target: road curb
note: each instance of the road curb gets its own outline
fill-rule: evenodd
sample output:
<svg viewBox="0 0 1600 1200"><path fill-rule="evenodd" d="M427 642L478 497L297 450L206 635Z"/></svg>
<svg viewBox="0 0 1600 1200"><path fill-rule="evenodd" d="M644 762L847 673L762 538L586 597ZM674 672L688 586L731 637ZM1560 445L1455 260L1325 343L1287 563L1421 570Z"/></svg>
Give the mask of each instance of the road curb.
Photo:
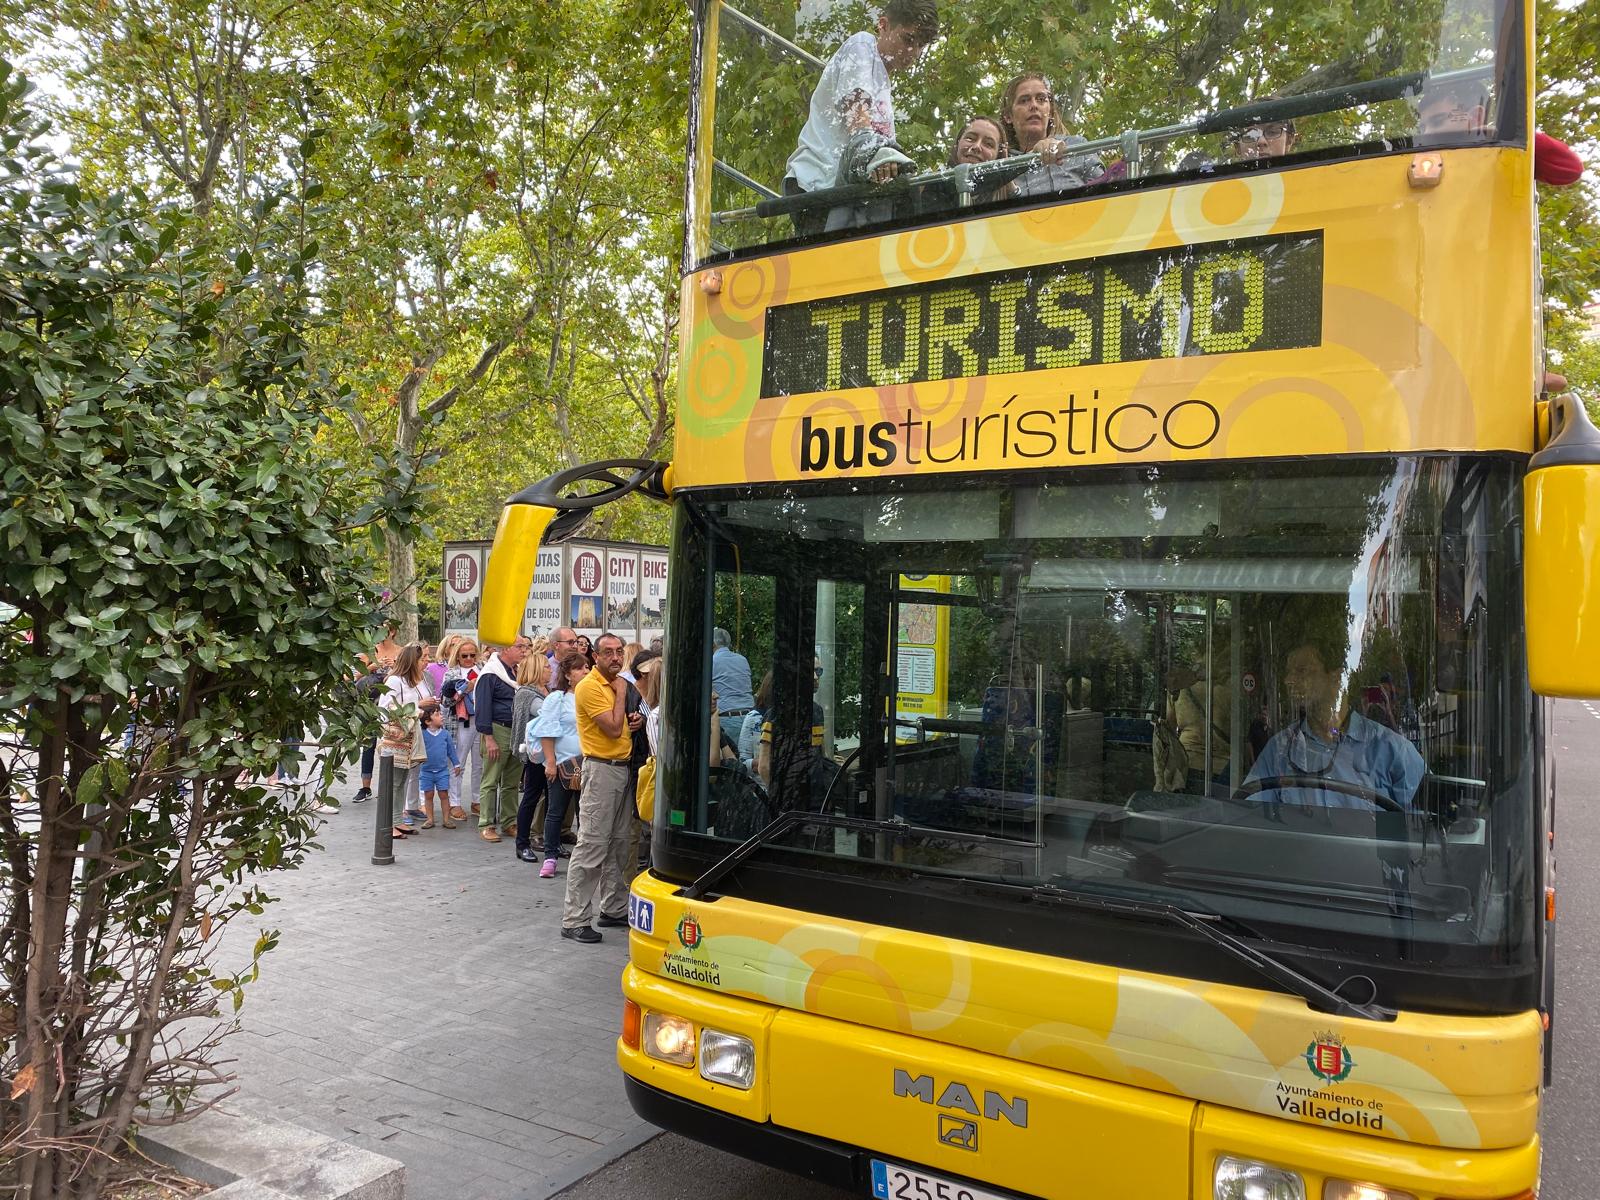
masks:
<svg viewBox="0 0 1600 1200"><path fill-rule="evenodd" d="M209 1196L230 1200L405 1200L405 1164L273 1117L252 1112L247 1102L212 1109L182 1124L138 1129L139 1149L150 1158L215 1189Z"/></svg>

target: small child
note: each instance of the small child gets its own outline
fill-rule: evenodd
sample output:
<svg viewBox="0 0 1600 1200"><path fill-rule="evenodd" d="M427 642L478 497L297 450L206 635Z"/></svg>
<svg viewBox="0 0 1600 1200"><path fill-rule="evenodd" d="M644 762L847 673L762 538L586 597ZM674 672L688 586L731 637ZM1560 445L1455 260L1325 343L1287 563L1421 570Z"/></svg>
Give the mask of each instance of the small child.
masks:
<svg viewBox="0 0 1600 1200"><path fill-rule="evenodd" d="M422 709L421 718L424 722L423 737L426 759L419 769L419 793L423 798L426 820L422 828L432 828L435 822L434 805L438 804L441 821L445 828L454 828L456 823L449 819L449 787L452 773L459 776L462 771L453 735L445 730L443 709L435 703Z"/></svg>

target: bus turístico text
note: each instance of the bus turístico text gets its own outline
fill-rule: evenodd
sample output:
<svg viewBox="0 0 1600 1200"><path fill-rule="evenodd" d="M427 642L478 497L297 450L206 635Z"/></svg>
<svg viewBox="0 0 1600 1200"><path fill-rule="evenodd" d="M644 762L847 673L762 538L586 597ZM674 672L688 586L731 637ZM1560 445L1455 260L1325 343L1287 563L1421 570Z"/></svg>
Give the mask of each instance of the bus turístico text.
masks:
<svg viewBox="0 0 1600 1200"><path fill-rule="evenodd" d="M1542 401L1531 111L1533 6L1521 0L1385 0L1353 7L1108 3L1093 7L942 5L937 29L896 23L933 6L698 2L677 437L673 463L606 467L601 492L642 484L674 511L652 868L634 881L619 1060L636 1110L657 1124L881 1198L1130 1197L1146 1200L1495 1200L1535 1194L1541 1085L1553 1035L1553 780L1544 696L1600 688L1600 633L1584 604L1598 559L1582 513L1598 511L1593 429L1570 400ZM487 574L482 636L515 633L539 536L565 536L596 498L571 474L508 503ZM836 170L817 172L816 113L841 113ZM749 697L714 694L732 654L749 666Z"/></svg>

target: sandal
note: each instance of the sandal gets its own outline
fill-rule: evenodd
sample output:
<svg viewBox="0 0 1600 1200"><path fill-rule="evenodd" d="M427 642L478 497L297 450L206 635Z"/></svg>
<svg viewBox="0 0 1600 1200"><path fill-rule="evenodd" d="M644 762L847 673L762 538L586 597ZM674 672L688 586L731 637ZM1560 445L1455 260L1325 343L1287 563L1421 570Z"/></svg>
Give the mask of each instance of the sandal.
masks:
<svg viewBox="0 0 1600 1200"><path fill-rule="evenodd" d="M449 811L450 817L456 821L464 821L466 818L466 812L459 806L452 806Z"/></svg>
<svg viewBox="0 0 1600 1200"><path fill-rule="evenodd" d="M444 820L442 823L444 829L453 829L457 827L457 822L449 820Z"/></svg>
<svg viewBox="0 0 1600 1200"><path fill-rule="evenodd" d="M391 835L393 840L403 840L411 836L406 830L398 826L392 827Z"/></svg>
<svg viewBox="0 0 1600 1200"><path fill-rule="evenodd" d="M425 822L421 824L419 828L424 829L431 829L435 827L435 823L432 818L428 818Z"/></svg>

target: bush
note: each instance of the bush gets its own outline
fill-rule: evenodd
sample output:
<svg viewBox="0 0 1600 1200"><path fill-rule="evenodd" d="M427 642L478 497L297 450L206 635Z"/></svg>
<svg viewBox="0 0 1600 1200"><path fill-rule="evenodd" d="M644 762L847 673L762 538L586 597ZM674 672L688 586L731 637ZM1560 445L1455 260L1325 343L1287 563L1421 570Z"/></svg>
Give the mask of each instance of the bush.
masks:
<svg viewBox="0 0 1600 1200"><path fill-rule="evenodd" d="M207 966L208 948L230 919L263 912L258 873L300 862L316 826L310 810L334 775L337 755L318 758L323 786L281 798L260 784L308 727L335 710L324 744L351 748L376 714L339 691L357 652L371 646L374 601L357 526L390 516L379 494L385 479L327 458L322 431L346 397L308 362L311 187L258 204L251 248L222 254L198 224L135 193L92 197L43 145L23 80L0 62L0 703L0 1183L37 1198L97 1196L115 1147L141 1108L178 1116L195 1110L195 1089L228 1081L210 1057L256 971L224 975ZM275 940L264 931L256 942L257 959Z"/></svg>

